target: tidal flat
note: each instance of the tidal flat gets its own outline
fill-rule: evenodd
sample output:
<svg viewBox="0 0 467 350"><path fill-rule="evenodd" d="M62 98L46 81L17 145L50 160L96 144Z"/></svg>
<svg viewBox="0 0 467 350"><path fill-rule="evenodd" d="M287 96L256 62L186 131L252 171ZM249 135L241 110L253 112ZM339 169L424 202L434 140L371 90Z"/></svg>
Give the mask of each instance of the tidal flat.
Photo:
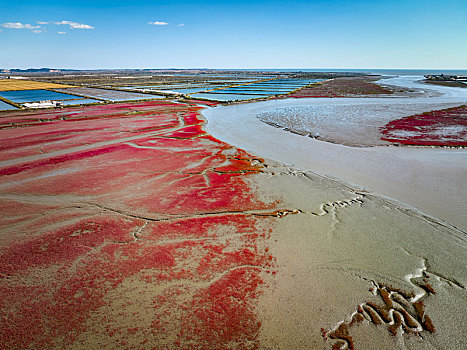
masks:
<svg viewBox="0 0 467 350"><path fill-rule="evenodd" d="M0 278L0 348L101 349L130 348L201 349L457 349L467 347L464 336L466 287L465 181L465 149L394 147L396 146L352 147L303 136L268 125L256 117L267 108L298 106L316 103L352 104L344 99L283 99L223 106L202 100L163 100L103 104L42 110L15 110L0 113ZM462 98L425 102L456 105ZM359 98L361 104L371 105L381 98ZM385 102L399 106L398 98L383 98Z"/></svg>

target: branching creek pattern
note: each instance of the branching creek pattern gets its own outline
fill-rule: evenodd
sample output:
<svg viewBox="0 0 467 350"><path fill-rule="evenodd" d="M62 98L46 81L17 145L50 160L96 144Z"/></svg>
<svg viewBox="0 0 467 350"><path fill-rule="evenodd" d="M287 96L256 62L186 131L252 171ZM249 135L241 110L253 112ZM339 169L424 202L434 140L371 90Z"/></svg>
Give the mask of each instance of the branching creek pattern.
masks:
<svg viewBox="0 0 467 350"><path fill-rule="evenodd" d="M47 110L3 112L0 117L0 231L0 349L87 349L91 348L166 349L260 349L263 323L256 304L268 291L268 283L279 275L278 258L271 249L277 241L274 232L276 226L292 218L308 218L330 222L329 235L336 235L341 222L339 211L359 209L367 204L369 195L350 189L338 196L317 199L313 208L287 202L276 194L266 198L258 193L254 183L260 179L285 178L286 183L298 180L308 183L316 180L309 175L284 166L272 165L266 161L208 135L199 104L150 101ZM369 323L387 328L396 338L404 332L416 336L435 332L435 327L423 302L437 294L429 279L436 275L424 265L408 279L418 295L372 280L370 292L379 297L381 303L365 302L356 306L356 311L331 329L322 329L322 337L318 334L322 325L314 324L323 347L332 344L333 349L357 349L351 330ZM448 281L463 288L457 281Z"/></svg>

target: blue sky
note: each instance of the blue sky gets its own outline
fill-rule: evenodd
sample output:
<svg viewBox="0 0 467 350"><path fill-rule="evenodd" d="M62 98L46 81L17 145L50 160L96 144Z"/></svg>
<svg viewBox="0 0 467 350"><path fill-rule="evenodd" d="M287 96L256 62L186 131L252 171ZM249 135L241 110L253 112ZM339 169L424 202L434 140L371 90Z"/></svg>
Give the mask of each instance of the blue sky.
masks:
<svg viewBox="0 0 467 350"><path fill-rule="evenodd" d="M427 0L283 1L137 1L104 1L0 0L0 68L52 67L86 69L111 68L361 68L416 68L467 69L467 0Z"/></svg>

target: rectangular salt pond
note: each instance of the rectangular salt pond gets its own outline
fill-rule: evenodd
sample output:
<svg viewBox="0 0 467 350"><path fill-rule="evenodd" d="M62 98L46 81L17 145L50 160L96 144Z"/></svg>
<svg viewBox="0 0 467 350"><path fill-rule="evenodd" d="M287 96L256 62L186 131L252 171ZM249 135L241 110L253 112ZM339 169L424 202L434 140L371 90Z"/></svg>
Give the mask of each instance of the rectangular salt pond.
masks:
<svg viewBox="0 0 467 350"><path fill-rule="evenodd" d="M216 91L220 91L230 90L235 91L257 91L280 92L287 92L292 91L297 89L295 88L287 88L259 87L246 87L240 86L242 87L230 87L225 89L219 90Z"/></svg>
<svg viewBox="0 0 467 350"><path fill-rule="evenodd" d="M247 86L251 86L249 85L258 86L304 86L304 84L295 84L281 83L263 82L254 82L252 83L244 85Z"/></svg>
<svg viewBox="0 0 467 350"><path fill-rule="evenodd" d="M163 90L175 88L190 88L205 87L205 84L172 84L170 85L160 85L140 86L136 86L124 87L122 88L131 89L150 89Z"/></svg>
<svg viewBox="0 0 467 350"><path fill-rule="evenodd" d="M0 110L13 110L17 109L17 108L9 104L2 101L0 101Z"/></svg>
<svg viewBox="0 0 467 350"><path fill-rule="evenodd" d="M216 101L229 101L246 100L259 98L264 97L269 97L269 95L240 95L236 94L208 93L197 93L199 94L195 94L189 95L194 98L199 98L211 100Z"/></svg>
<svg viewBox="0 0 467 350"><path fill-rule="evenodd" d="M323 79L302 80L291 80L280 79L276 80L268 81L268 83L278 83L282 84L301 85L307 85L313 83L319 82L325 80Z"/></svg>
<svg viewBox="0 0 467 350"><path fill-rule="evenodd" d="M276 77L272 75L258 76L230 74L221 75L215 74L200 74L202 75L194 74L177 74L173 76L179 76L188 77L192 76L198 78L200 77L208 79L211 78L216 78L245 79L253 79L255 80L272 78Z"/></svg>
<svg viewBox="0 0 467 350"><path fill-rule="evenodd" d="M59 101L61 105L54 106L53 103L47 102L43 104L40 102L33 102L21 104L25 107L28 108L50 108L64 106L74 106L86 104L100 103L104 102L99 100L80 98L82 99L70 100L65 100ZM36 105L40 103L40 106Z"/></svg>
<svg viewBox="0 0 467 350"><path fill-rule="evenodd" d="M19 103L39 101L50 100L68 100L82 97L78 96L46 90L16 90L14 91L4 91L0 92L0 96L1 96L13 102Z"/></svg>
<svg viewBox="0 0 467 350"><path fill-rule="evenodd" d="M181 89L170 89L170 91L177 92L184 94L190 94L205 91L210 89L212 88L183 88Z"/></svg>
<svg viewBox="0 0 467 350"><path fill-rule="evenodd" d="M293 89L300 88L308 85L303 85L285 84L265 84L267 83L262 84L258 84L254 83L256 84L243 85L246 87L262 87L279 88L284 88Z"/></svg>
<svg viewBox="0 0 467 350"><path fill-rule="evenodd" d="M271 84L267 83L269 84L258 84L258 85L274 87L279 87L296 88L303 87L308 85L310 84L291 84L277 83Z"/></svg>
<svg viewBox="0 0 467 350"><path fill-rule="evenodd" d="M209 83L215 83L213 84L220 83L225 83L238 84L252 82L259 80L257 79L240 79L236 80L216 80L206 81Z"/></svg>
<svg viewBox="0 0 467 350"><path fill-rule="evenodd" d="M225 87L223 86L211 86L207 87L200 87L184 88L180 88L160 89L149 89L151 90L146 89L145 91L152 91L157 92L159 91L163 93L166 92L168 93L173 92L181 93L185 94L201 92L215 89Z"/></svg>
<svg viewBox="0 0 467 350"><path fill-rule="evenodd" d="M232 89L224 89L222 90L217 90L212 92L212 93L221 94L230 94L249 95L276 95L283 94L289 92L267 91L246 90Z"/></svg>
<svg viewBox="0 0 467 350"><path fill-rule="evenodd" d="M251 84L239 86L239 87L243 87L247 88L254 87L268 88L287 89L294 89L301 88L310 84L303 85L291 84L283 84L275 83L277 84L263 83L253 83L255 84Z"/></svg>
<svg viewBox="0 0 467 350"><path fill-rule="evenodd" d="M103 101L91 99L80 99L76 100L67 100L59 101L64 105L78 105L85 104L98 103L102 103Z"/></svg>
<svg viewBox="0 0 467 350"><path fill-rule="evenodd" d="M136 89L154 91L168 91L166 90L174 91L178 91L182 89L198 89L209 90L226 86L228 85L218 85L220 84L214 85L209 85L201 84L203 85L198 85L192 84L194 85L178 85L174 86L164 85L159 86L141 87L134 87L131 89Z"/></svg>
<svg viewBox="0 0 467 350"><path fill-rule="evenodd" d="M164 96L158 96L147 94L129 92L114 90L100 89L94 88L80 87L75 88L60 89L59 92L69 92L78 94L93 98L99 98L110 101L125 101L134 100L157 99L164 98Z"/></svg>
<svg viewBox="0 0 467 350"><path fill-rule="evenodd" d="M217 93L217 91L221 92L228 91L245 93L252 92L257 92L274 93L278 93L278 94L290 92L294 90L295 89L263 89L259 88L251 89L240 89L230 88L228 89L216 90Z"/></svg>

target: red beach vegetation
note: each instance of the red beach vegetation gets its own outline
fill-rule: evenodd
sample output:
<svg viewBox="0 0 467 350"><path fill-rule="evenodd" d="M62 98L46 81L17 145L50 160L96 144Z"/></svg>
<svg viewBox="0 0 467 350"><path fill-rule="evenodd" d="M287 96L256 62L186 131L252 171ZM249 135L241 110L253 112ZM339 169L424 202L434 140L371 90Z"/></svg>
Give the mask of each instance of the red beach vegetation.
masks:
<svg viewBox="0 0 467 350"><path fill-rule="evenodd" d="M246 178L262 171L261 161L206 134L203 120L198 113L201 108L185 104L156 101L37 111L18 111L2 114L0 121L0 143L1 229L3 233L0 246L0 348L7 349L81 346L91 348L104 343L112 347L142 348L149 345L164 348L229 348L256 347L260 324L254 309L265 274L273 272L274 259L268 251L269 228L278 215L266 215L274 210L273 203L265 203L257 198Z"/></svg>
<svg viewBox="0 0 467 350"><path fill-rule="evenodd" d="M350 78L336 78L311 85L286 96L284 97L291 98L330 97L350 97L370 95L389 94L394 92L373 82L377 80L376 78L360 77L352 77Z"/></svg>
<svg viewBox="0 0 467 350"><path fill-rule="evenodd" d="M453 108L429 112L418 115L403 118L392 121L385 125L381 132L382 136L381 139L387 141L398 144L428 146L467 146L467 106L462 106Z"/></svg>

